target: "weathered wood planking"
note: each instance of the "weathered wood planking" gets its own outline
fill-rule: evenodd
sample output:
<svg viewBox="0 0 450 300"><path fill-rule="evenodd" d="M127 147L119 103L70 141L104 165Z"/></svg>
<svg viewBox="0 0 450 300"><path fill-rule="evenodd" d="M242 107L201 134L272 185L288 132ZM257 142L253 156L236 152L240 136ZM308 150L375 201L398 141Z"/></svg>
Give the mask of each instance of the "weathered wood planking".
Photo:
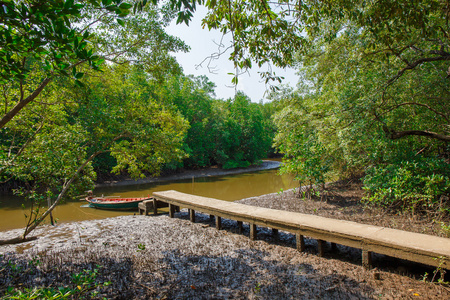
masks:
<svg viewBox="0 0 450 300"><path fill-rule="evenodd" d="M250 238L256 239L256 225L291 232L297 234L297 249L304 251L304 235L318 240L319 248L319 255L323 254L324 241L362 249L362 264L367 267L371 267L371 253L374 252L390 256L434 266L450 269L450 239L370 225L348 221L332 219L318 216L258 207L187 194L175 191L153 192L155 199L162 202L167 203L171 206L188 208L190 212L190 219L195 222L195 211L216 216L216 227L220 228L220 218L224 218L238 221L238 226L242 226L242 222L250 223Z"/></svg>

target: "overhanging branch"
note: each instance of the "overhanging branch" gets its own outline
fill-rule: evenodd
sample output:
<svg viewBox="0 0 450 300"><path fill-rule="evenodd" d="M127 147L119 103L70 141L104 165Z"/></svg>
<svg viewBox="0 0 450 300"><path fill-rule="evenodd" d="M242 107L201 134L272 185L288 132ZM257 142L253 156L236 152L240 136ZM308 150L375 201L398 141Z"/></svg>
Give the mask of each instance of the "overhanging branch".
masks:
<svg viewBox="0 0 450 300"><path fill-rule="evenodd" d="M411 70L422 64L427 62L442 61L450 60L450 55L442 55L444 56L432 57L422 58L415 61L411 63L408 63L407 66L400 70L398 72L395 76L388 80L387 84L386 82L386 87L390 86L393 83L403 75L407 70Z"/></svg>
<svg viewBox="0 0 450 300"><path fill-rule="evenodd" d="M417 130L397 131L392 131L392 130L387 132L389 137L392 139L399 139L408 136L423 136L439 140L446 142L450 142L450 136L448 135L438 134L438 133L422 130Z"/></svg>
<svg viewBox="0 0 450 300"><path fill-rule="evenodd" d="M28 104L34 100L42 91L48 84L52 79L50 78L45 78L41 83L37 89L27 97L21 101L20 101L8 112L0 119L0 128L2 128L18 113Z"/></svg>

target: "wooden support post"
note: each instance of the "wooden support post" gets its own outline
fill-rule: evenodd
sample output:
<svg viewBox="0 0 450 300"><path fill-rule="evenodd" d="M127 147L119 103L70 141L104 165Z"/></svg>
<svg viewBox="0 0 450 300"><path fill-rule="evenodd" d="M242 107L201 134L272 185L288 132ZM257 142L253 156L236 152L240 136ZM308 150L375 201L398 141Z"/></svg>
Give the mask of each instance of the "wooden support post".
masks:
<svg viewBox="0 0 450 300"><path fill-rule="evenodd" d="M216 228L217 230L221 230L222 228L222 218L220 216L216 216Z"/></svg>
<svg viewBox="0 0 450 300"><path fill-rule="evenodd" d="M237 221L238 230L238 234L242 234L243 232L243 222L241 221Z"/></svg>
<svg viewBox="0 0 450 300"><path fill-rule="evenodd" d="M305 245L304 236L298 233L296 233L296 247L298 251L303 252L305 249Z"/></svg>
<svg viewBox="0 0 450 300"><path fill-rule="evenodd" d="M191 222L195 222L195 210L191 209L189 209L190 220Z"/></svg>
<svg viewBox="0 0 450 300"><path fill-rule="evenodd" d="M368 269L372 268L372 252L367 250L362 250L362 263L363 267L364 267Z"/></svg>
<svg viewBox="0 0 450 300"><path fill-rule="evenodd" d="M331 243L331 249L334 253L335 252L338 250L336 243Z"/></svg>
<svg viewBox="0 0 450 300"><path fill-rule="evenodd" d="M215 216L210 214L209 217L211 222L212 221L213 221Z"/></svg>
<svg viewBox="0 0 450 300"><path fill-rule="evenodd" d="M169 204L169 217L172 218L174 217L175 210L175 206L173 204Z"/></svg>
<svg viewBox="0 0 450 300"><path fill-rule="evenodd" d="M256 240L257 238L257 226L254 224L250 223L250 239L252 240Z"/></svg>
<svg viewBox="0 0 450 300"><path fill-rule="evenodd" d="M272 228L272 234L274 237L278 237L279 232L278 229Z"/></svg>
<svg viewBox="0 0 450 300"><path fill-rule="evenodd" d="M153 215L157 215L158 213L158 204L157 206L158 201L154 198L153 201Z"/></svg>
<svg viewBox="0 0 450 300"><path fill-rule="evenodd" d="M326 242L323 240L317 240L318 244L318 254L321 258L322 257L324 256L325 246Z"/></svg>

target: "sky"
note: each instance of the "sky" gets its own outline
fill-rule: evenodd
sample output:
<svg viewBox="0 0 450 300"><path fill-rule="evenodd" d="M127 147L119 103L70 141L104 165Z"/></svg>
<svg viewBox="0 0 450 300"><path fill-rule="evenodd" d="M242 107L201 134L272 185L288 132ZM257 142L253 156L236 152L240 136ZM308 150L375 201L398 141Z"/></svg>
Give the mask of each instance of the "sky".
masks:
<svg viewBox="0 0 450 300"><path fill-rule="evenodd" d="M191 48L190 52L184 53L175 53L174 55L183 68L184 74L188 75L192 74L196 76L205 75L216 84L216 97L222 99L227 99L233 97L235 93L235 88L231 82L233 76L227 73L235 73L232 62L228 60L230 51L216 59L211 61L208 69L208 57L218 53L222 34L217 31L210 31L207 29L202 29L201 22L202 17L206 14L206 9L200 5L194 14L194 18L188 26L184 24L176 24L175 19L166 30L170 34L179 37ZM238 80L237 90L243 91L253 102L266 101L267 89L265 84L258 73L258 68L254 66L250 72L239 76ZM285 69L274 68L276 75L285 77L283 83L294 87L297 82L299 77L294 69ZM223 42L229 46L229 38ZM220 51L224 51L223 46Z"/></svg>

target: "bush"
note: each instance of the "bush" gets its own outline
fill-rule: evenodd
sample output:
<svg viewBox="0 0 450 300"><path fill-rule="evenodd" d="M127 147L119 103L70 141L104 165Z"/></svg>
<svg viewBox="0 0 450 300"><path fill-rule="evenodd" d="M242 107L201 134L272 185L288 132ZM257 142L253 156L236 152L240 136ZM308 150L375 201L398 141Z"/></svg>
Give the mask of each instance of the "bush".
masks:
<svg viewBox="0 0 450 300"><path fill-rule="evenodd" d="M229 160L223 164L222 168L226 170L227 169L244 168L248 167L252 164L250 162L246 161L241 161Z"/></svg>
<svg viewBox="0 0 450 300"><path fill-rule="evenodd" d="M411 160L405 160L378 167L371 167L366 170L366 175L364 179L364 188L367 193L364 199L367 203L379 205L386 207L415 212L432 208L445 213L450 213L450 205L449 201L450 189L450 166L445 160L434 157L416 157Z"/></svg>

